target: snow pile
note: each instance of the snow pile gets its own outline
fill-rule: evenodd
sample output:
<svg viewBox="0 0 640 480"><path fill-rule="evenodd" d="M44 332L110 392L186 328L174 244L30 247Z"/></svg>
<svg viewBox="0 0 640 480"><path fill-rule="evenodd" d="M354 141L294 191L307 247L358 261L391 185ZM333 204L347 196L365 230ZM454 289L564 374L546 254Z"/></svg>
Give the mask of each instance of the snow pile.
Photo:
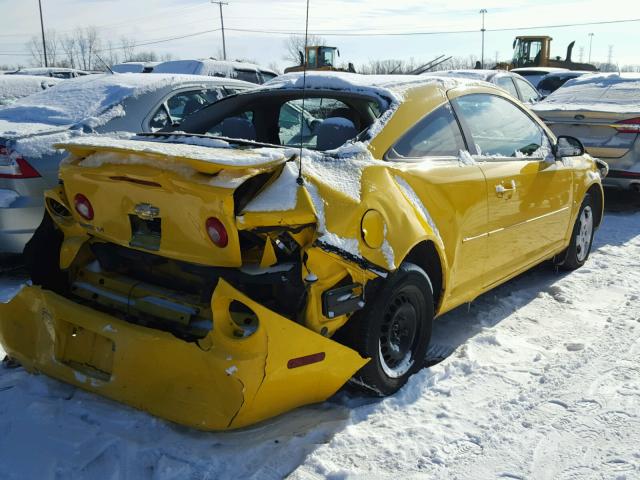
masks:
<svg viewBox="0 0 640 480"><path fill-rule="evenodd" d="M535 105L531 108L537 112L543 112L556 110L577 111L589 111L623 113L640 113L640 74L626 74L622 76L616 73L586 75L570 80L540 103Z"/></svg>
<svg viewBox="0 0 640 480"><path fill-rule="evenodd" d="M594 253L586 265L574 273L557 274L546 264L484 295L470 306L451 311L435 322L431 355L448 358L415 374L400 392L383 400L342 392L327 402L298 409L252 427L233 432L205 433L186 429L46 377L29 375L22 369L0 369L0 478L48 478L231 479L275 480L290 476L291 480L344 479L557 479L637 479L640 475L640 370L637 360L640 355L640 267L640 214L608 214L595 240ZM0 277L0 296L5 302L15 294L24 280Z"/></svg>
<svg viewBox="0 0 640 480"><path fill-rule="evenodd" d="M5 106L14 103L17 99L40 92L61 82L62 80L51 78L43 78L38 76L16 75L0 75L0 106Z"/></svg>

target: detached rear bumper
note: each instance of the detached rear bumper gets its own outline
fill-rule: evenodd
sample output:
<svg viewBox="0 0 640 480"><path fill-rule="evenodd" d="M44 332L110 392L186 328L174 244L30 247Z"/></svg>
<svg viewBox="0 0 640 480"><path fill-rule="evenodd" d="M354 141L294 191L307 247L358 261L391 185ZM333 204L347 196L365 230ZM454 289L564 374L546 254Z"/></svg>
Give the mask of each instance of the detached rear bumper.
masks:
<svg viewBox="0 0 640 480"><path fill-rule="evenodd" d="M25 287L9 304L0 304L0 341L9 355L18 359L29 371L42 373L178 423L205 430L221 430L246 426L299 406L324 400L334 393L367 362L354 351L319 335L261 306L221 279L212 298L214 327L207 337L195 343L183 341L168 333L135 325L76 303L38 287ZM248 338L234 338L229 306L232 301L239 301L254 311L260 320L258 330ZM290 362L301 357L313 358L315 363Z"/></svg>

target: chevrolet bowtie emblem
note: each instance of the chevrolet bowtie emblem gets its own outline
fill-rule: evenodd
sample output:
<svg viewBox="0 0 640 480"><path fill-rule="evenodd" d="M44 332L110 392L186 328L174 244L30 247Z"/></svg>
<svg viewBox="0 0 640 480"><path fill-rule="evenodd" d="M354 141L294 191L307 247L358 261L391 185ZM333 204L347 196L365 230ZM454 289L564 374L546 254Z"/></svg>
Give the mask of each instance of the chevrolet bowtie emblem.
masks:
<svg viewBox="0 0 640 480"><path fill-rule="evenodd" d="M146 203L137 204L134 208L134 214L140 218L144 220L151 220L160 216L160 212L159 208Z"/></svg>

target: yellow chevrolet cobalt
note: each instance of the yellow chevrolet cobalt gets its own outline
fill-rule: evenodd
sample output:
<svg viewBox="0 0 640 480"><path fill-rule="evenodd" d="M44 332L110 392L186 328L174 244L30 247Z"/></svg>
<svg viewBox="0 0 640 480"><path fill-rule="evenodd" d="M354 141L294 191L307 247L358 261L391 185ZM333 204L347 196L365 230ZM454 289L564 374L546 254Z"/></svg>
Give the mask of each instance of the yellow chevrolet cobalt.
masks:
<svg viewBox="0 0 640 480"><path fill-rule="evenodd" d="M331 72L285 75L256 90L231 96L190 116L177 130L125 138L85 137L60 146L69 152L60 169L60 186L46 192L46 216L24 252L33 279L10 303L0 305L0 340L5 350L28 370L45 374L181 424L205 430L224 430L246 426L302 405L326 400L348 381L375 395L392 395L423 365L434 318L550 258L565 269L576 269L586 262L603 210L601 179L607 168L584 153L581 142L569 137L556 138L535 115L505 92L486 83L414 76L381 77Z"/></svg>

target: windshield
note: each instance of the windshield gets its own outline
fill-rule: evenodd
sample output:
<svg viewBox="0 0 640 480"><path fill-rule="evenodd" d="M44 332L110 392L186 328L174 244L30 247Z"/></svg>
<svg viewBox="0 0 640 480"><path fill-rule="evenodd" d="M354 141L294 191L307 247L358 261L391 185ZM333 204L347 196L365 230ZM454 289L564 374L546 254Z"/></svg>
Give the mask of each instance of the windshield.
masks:
<svg viewBox="0 0 640 480"><path fill-rule="evenodd" d="M334 149L355 138L362 132L366 131L385 110L375 98L350 92L307 92L303 108L302 91L297 89L292 91L271 91L241 94L225 99L190 116L180 126L178 130L194 134L202 134L282 146L303 146L307 148L325 151Z"/></svg>
<svg viewBox="0 0 640 480"><path fill-rule="evenodd" d="M513 61L513 67L519 67L536 66L540 64L541 57L542 43L540 40L526 40L518 39L514 50Z"/></svg>

